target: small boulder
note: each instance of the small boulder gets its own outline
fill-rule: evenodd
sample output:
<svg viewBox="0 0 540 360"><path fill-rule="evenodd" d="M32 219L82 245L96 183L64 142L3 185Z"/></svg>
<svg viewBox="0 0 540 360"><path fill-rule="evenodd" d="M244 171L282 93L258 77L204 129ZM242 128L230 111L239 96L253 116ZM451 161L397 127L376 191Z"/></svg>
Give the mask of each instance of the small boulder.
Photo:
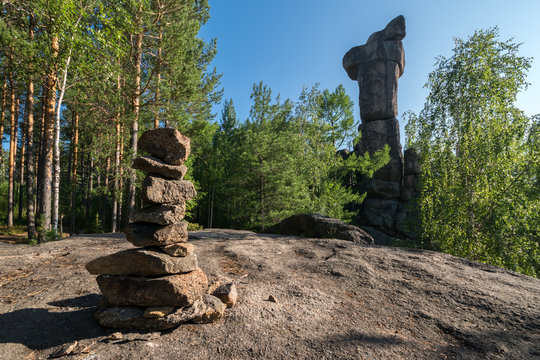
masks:
<svg viewBox="0 0 540 360"><path fill-rule="evenodd" d="M360 228L329 217L317 214L301 214L294 215L283 220L281 222L270 227L265 231L268 233L291 235L295 235L318 238L332 238L341 239L363 244L373 244L373 239L370 235Z"/></svg>
<svg viewBox="0 0 540 360"><path fill-rule="evenodd" d="M222 318L225 310L227 306L218 298L214 296L205 294L202 299L204 303L205 307L203 312L197 316L190 320L195 323L210 323Z"/></svg>
<svg viewBox="0 0 540 360"><path fill-rule="evenodd" d="M185 175L187 171L187 167L183 165L171 165L164 162L152 156L140 156L135 159L131 168L141 170L148 174L153 174L161 176L166 178L173 179L182 180Z"/></svg>
<svg viewBox="0 0 540 360"><path fill-rule="evenodd" d="M236 287L234 283L230 282L230 283L223 284L217 287L212 293L212 295L218 298L228 307L232 307L236 304L238 296Z"/></svg>
<svg viewBox="0 0 540 360"><path fill-rule="evenodd" d="M139 138L138 143L139 149L147 152L159 159L171 165L180 165L185 162L190 153L190 139L182 134L177 130L172 128L160 128L147 131Z"/></svg>

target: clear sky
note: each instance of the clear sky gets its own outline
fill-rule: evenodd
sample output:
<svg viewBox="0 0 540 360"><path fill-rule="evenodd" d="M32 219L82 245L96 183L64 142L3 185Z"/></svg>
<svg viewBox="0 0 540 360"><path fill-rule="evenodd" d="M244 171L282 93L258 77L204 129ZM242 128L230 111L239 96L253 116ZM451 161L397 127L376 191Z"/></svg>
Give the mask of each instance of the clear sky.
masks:
<svg viewBox="0 0 540 360"><path fill-rule="evenodd" d="M240 121L248 117L251 104L250 96L253 84L262 81L270 87L275 95L280 94L282 98L298 99L303 86L309 87L319 82L322 88L333 89L341 83L356 103L355 116L359 119L357 84L348 78L341 64L343 55L352 47L364 44L371 33L383 29L388 22L398 15L405 15L407 34L404 40L406 63L405 72L399 81L398 108L399 116L408 109L418 113L422 108L428 92L423 88L429 72L434 69L435 59L438 55L451 56L454 37L465 38L473 34L475 30L498 26L502 40L513 38L522 45L520 55L534 58L527 80L532 86L518 98L518 105L527 115L540 114L540 0L380 0L376 1L356 0L210 0L211 17L199 35L206 39L217 38L218 52L213 64L223 76L224 99L232 98ZM222 105L213 108L219 118Z"/></svg>

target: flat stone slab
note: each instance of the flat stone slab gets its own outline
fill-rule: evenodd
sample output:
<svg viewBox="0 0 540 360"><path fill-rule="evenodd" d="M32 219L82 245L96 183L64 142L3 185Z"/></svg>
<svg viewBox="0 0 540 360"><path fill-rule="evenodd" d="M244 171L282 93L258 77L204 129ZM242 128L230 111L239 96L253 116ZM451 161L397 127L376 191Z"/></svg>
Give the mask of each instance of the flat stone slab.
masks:
<svg viewBox="0 0 540 360"><path fill-rule="evenodd" d="M167 311L160 311L159 307L146 308L127 306L114 306L101 309L96 312L94 316L101 326L110 328L125 329L158 330L164 330L173 328L186 323L202 323L215 321L223 317L226 305L213 296L208 295L204 295L201 299L197 300L190 306L177 308L163 308ZM148 316L149 312L155 316Z"/></svg>
<svg viewBox="0 0 540 360"><path fill-rule="evenodd" d="M208 281L206 276L202 270L198 269L189 273L176 275L172 275L155 278L134 277L107 275L98 275L97 280L100 289L107 302L114 305L137 306L147 307L152 306L164 306L179 307L188 306L192 304L197 300L201 299L206 292L208 287Z"/></svg>
<svg viewBox="0 0 540 360"><path fill-rule="evenodd" d="M133 223L140 222L144 222L162 225L178 224L184 217L186 208L185 203L176 204L154 205L140 209L134 210L129 221Z"/></svg>
<svg viewBox="0 0 540 360"><path fill-rule="evenodd" d="M172 128L159 128L144 132L138 141L138 148L149 153L159 159L171 165L180 165L184 163L190 154L190 139L182 134L177 130Z"/></svg>
<svg viewBox="0 0 540 360"><path fill-rule="evenodd" d="M171 165L164 162L152 156L140 156L133 161L132 168L137 169L143 171L148 174L155 174L167 178L173 179L182 180L185 175L187 171L187 167L183 165Z"/></svg>
<svg viewBox="0 0 540 360"><path fill-rule="evenodd" d="M136 246L144 247L155 246L164 246L173 244L186 242L188 238L188 224L185 220L178 223L163 226L147 223L132 223L128 225L125 232L127 240Z"/></svg>
<svg viewBox="0 0 540 360"><path fill-rule="evenodd" d="M130 249L94 259L86 264L86 268L92 275L124 275L147 276L157 276L169 274L178 274L187 273L196 270L198 267L197 257L193 254L188 254L183 257L174 257L162 252L144 249Z"/></svg>
<svg viewBox="0 0 540 360"><path fill-rule="evenodd" d="M143 182L142 187L142 198L144 202L152 204L175 204L184 203L195 197L197 194L192 182L185 180L180 180L166 179L158 176L148 175Z"/></svg>

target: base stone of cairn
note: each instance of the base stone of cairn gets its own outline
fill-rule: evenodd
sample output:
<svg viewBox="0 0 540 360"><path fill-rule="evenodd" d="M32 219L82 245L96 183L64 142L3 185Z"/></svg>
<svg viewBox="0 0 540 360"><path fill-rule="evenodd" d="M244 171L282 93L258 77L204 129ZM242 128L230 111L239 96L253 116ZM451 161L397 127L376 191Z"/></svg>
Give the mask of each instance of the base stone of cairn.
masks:
<svg viewBox="0 0 540 360"><path fill-rule="evenodd" d="M147 330L166 330L185 323L205 323L215 321L223 317L225 308L235 305L237 297L235 285L229 282L218 287L209 287L208 279L198 264L193 245L188 243L188 224L184 219L186 202L197 195L192 183L182 179L188 169L183 165L190 153L190 139L171 127L146 131L141 137L138 144L141 150L148 152L151 156L140 156L134 160L133 168L146 172L147 176L142 185L142 199L149 206L133 211L125 236L136 248L122 251L95 259L86 264L86 268L92 275L98 275L96 280L103 295L101 306L94 316L101 326L113 328L133 328Z"/></svg>

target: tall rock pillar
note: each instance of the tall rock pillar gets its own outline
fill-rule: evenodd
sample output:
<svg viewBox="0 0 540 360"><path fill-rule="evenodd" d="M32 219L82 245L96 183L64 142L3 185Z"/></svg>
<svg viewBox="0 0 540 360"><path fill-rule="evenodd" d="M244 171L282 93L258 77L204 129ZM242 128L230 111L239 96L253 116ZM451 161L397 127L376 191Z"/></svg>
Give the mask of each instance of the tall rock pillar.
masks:
<svg viewBox="0 0 540 360"><path fill-rule="evenodd" d="M361 139L359 143L355 145L355 152L362 155L367 151L371 154L388 144L390 148L390 161L386 166L375 173L372 179L361 177L360 183L363 190L367 191L367 196L363 203L359 213L358 222L362 225L372 227L391 235L397 235L399 226L397 222L398 214L402 213L403 207L400 201L403 183L404 159L400 142L399 125L397 118L397 103L398 79L403 74L405 65L404 52L402 41L406 34L404 16L398 16L389 23L383 30L373 33L364 45L354 47L346 53L343 59L343 66L351 79L358 82L360 95L359 96L360 113L362 122L359 128Z"/></svg>

